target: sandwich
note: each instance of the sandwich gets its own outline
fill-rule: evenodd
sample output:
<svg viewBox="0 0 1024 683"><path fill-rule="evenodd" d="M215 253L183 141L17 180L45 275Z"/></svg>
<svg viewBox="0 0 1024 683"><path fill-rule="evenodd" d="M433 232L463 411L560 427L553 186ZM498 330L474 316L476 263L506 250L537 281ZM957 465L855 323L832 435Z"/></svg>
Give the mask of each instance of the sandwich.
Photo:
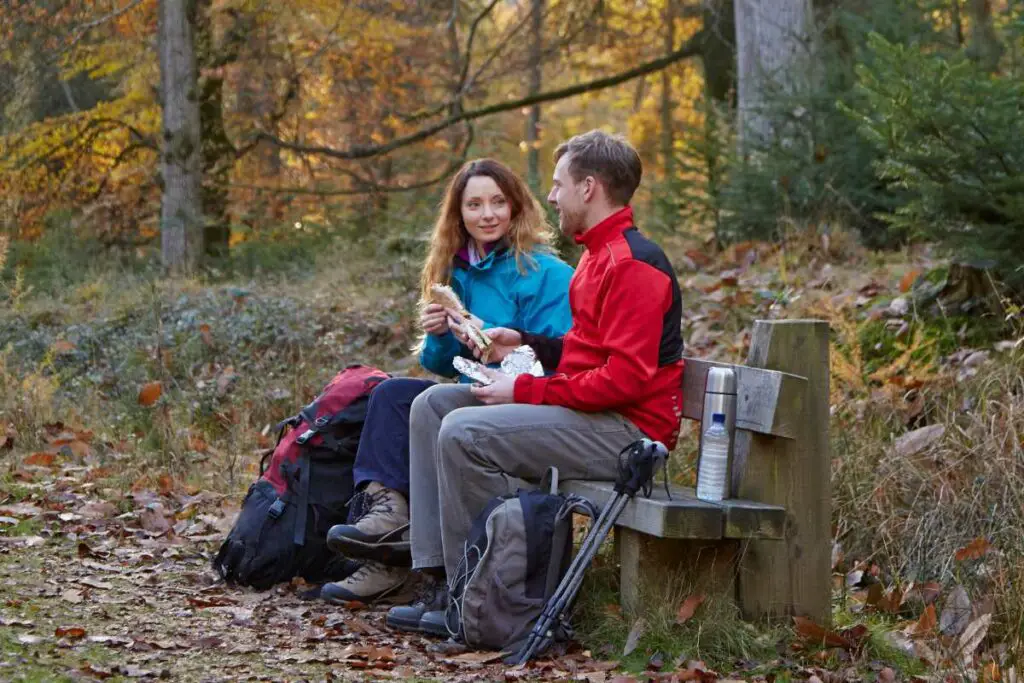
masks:
<svg viewBox="0 0 1024 683"><path fill-rule="evenodd" d="M487 363L492 345L490 338L479 329L472 321L471 315L452 288L446 285L434 284L431 288L430 302L458 312L463 317L463 322L460 327L461 331L481 349L481 361Z"/></svg>

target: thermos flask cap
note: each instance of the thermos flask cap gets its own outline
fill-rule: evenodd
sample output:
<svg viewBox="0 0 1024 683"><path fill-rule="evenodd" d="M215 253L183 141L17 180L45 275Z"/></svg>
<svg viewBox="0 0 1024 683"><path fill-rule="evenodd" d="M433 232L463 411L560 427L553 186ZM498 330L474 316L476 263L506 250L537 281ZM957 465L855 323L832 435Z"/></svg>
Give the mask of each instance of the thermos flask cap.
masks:
<svg viewBox="0 0 1024 683"><path fill-rule="evenodd" d="M729 368L713 367L708 370L705 392L708 393L736 394L736 377L734 371Z"/></svg>

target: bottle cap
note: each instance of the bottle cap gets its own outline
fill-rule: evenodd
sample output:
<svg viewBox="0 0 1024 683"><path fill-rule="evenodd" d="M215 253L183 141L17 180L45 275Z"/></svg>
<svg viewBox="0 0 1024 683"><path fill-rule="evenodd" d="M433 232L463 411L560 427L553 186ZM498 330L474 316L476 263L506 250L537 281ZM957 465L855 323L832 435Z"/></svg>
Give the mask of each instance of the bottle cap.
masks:
<svg viewBox="0 0 1024 683"><path fill-rule="evenodd" d="M712 417L712 422L714 423L725 424L725 415L721 413L714 413Z"/></svg>

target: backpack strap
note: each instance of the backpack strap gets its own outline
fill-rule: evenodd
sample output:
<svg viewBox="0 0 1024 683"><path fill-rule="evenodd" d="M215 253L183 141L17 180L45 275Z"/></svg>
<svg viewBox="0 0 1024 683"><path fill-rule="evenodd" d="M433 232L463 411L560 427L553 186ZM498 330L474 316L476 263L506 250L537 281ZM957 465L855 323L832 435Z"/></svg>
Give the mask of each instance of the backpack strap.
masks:
<svg viewBox="0 0 1024 683"><path fill-rule="evenodd" d="M300 475L299 489L294 499L297 510L293 540L295 545L301 546L305 545L308 508L310 475L311 465L309 454L305 449L299 459Z"/></svg>
<svg viewBox="0 0 1024 683"><path fill-rule="evenodd" d="M296 428L301 421L301 414L297 414L278 423L275 428L278 433L274 447L266 450L260 459L259 468L259 476L262 477L266 470L266 461L275 452L283 437L287 427Z"/></svg>
<svg viewBox="0 0 1024 683"><path fill-rule="evenodd" d="M551 596L557 588L562 576L562 568L572 529L571 516L574 512L586 515L593 521L599 516L592 503L576 494L566 495L565 501L556 516L552 540L552 548L548 566L545 587L545 597Z"/></svg>
<svg viewBox="0 0 1024 683"><path fill-rule="evenodd" d="M319 446L340 454L345 448L344 443L329 432L339 425L353 422L352 418L343 410L336 413L315 417L316 402L308 406L298 415L294 419L298 422L305 421L309 426L295 441L300 446L305 446L315 436L319 435L320 439Z"/></svg>

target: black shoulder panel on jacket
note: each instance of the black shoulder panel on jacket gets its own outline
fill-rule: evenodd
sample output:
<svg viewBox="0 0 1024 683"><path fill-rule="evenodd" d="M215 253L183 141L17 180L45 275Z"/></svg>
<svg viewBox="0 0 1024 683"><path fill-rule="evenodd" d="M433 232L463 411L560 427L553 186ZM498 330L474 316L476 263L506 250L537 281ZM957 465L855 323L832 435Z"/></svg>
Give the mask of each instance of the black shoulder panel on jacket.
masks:
<svg viewBox="0 0 1024 683"><path fill-rule="evenodd" d="M669 277L673 301L664 316L658 363L660 367L672 364L681 359L683 352L683 342L681 332L681 318L682 312L681 293L674 269L662 249L655 243L645 237L634 227L625 231L623 235L634 259L649 264Z"/></svg>

